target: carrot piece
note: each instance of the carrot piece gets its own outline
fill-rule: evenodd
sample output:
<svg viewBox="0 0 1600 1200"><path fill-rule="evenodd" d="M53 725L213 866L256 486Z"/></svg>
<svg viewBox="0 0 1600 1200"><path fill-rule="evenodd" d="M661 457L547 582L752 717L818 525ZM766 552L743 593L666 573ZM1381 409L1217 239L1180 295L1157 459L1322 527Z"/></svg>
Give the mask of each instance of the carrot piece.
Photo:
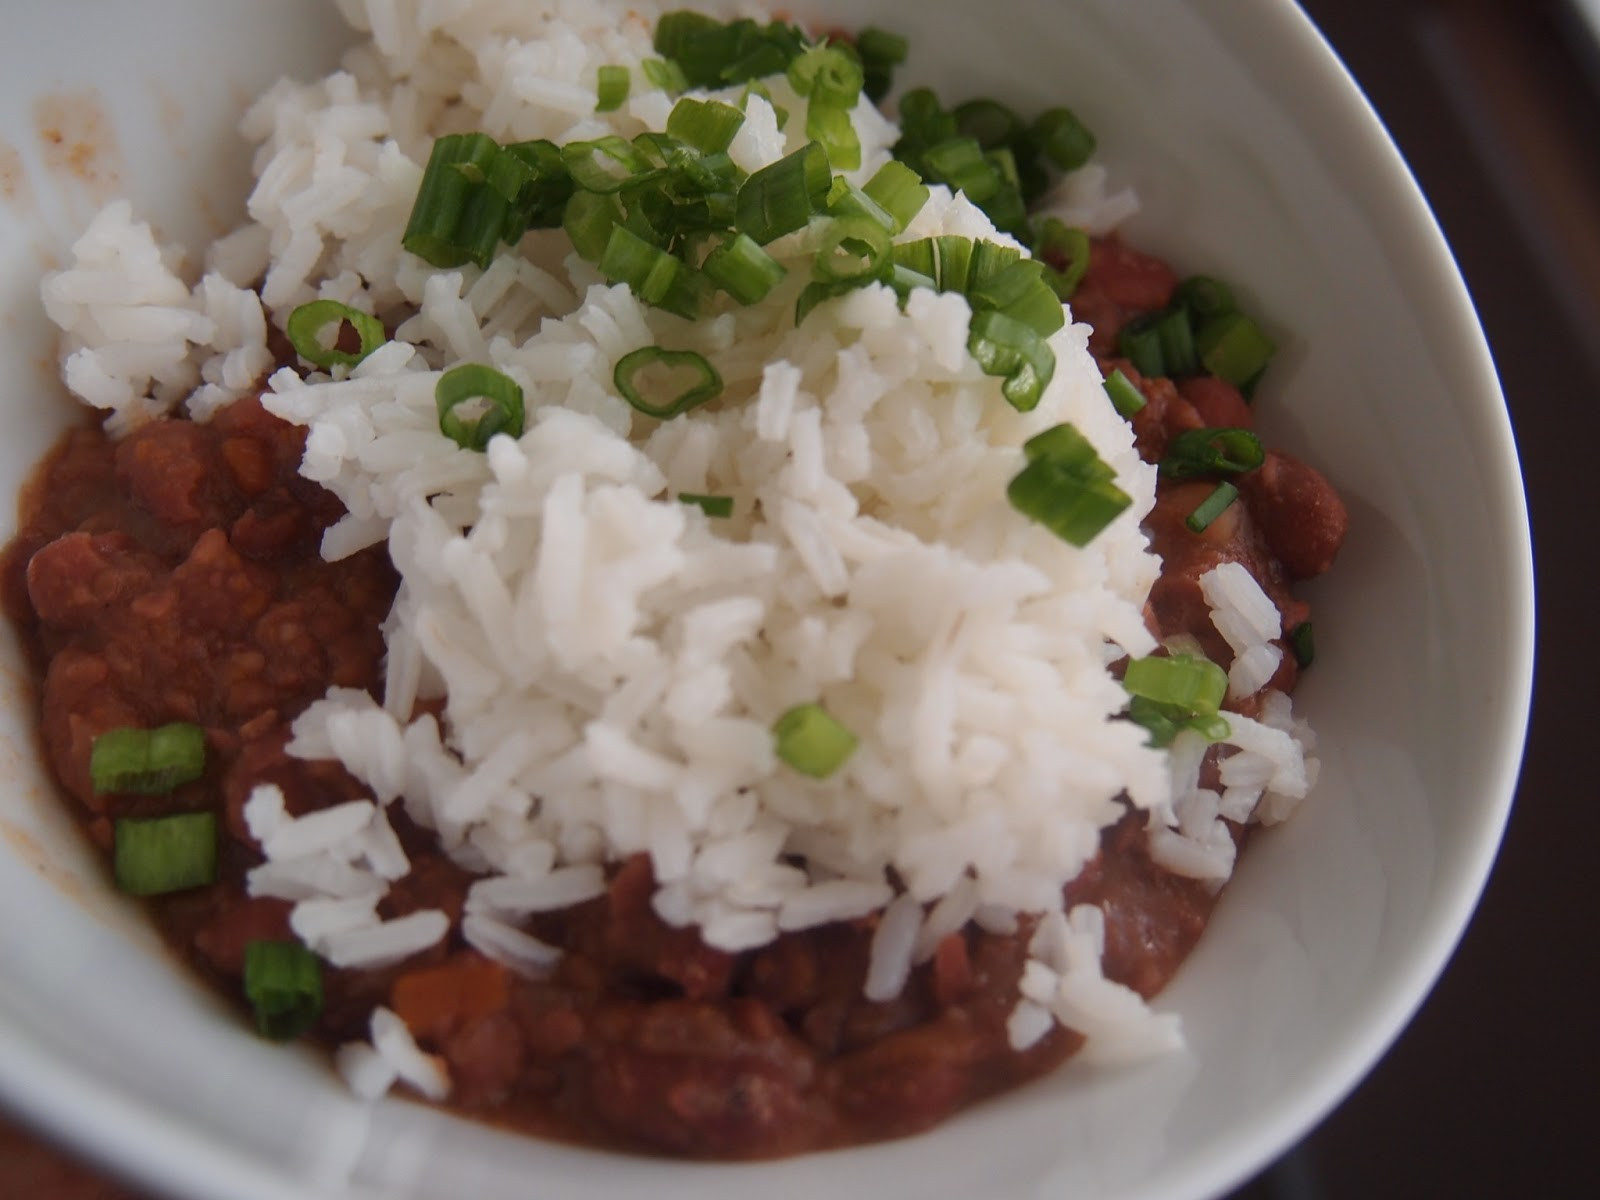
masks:
<svg viewBox="0 0 1600 1200"><path fill-rule="evenodd" d="M440 965L409 972L396 979L391 990L391 1007L418 1037L436 1039L447 1036L464 1023L485 1017L504 1009L509 1001L509 973L501 964L475 955L463 955Z"/></svg>

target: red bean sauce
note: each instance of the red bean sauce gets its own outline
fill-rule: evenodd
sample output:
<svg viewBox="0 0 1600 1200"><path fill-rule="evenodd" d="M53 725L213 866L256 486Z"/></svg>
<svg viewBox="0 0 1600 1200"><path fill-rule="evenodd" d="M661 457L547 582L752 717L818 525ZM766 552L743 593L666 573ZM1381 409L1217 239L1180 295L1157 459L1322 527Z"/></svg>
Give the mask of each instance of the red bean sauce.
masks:
<svg viewBox="0 0 1600 1200"><path fill-rule="evenodd" d="M333 496L297 475L305 435L248 399L205 424L159 419L114 443L93 427L71 431L41 465L21 498L19 531L1 559L4 602L36 669L42 753L89 838L109 855L113 819L215 809L223 830L217 883L151 900L151 913L175 951L240 1005L244 948L252 939L290 939L287 901L247 896L243 877L262 857L241 816L253 785L278 783L297 815L361 796L361 787L334 764L298 761L285 753L289 722L331 685L378 689L383 650L380 628L398 581L381 547L329 564L319 557L320 535L342 512ZM453 1083L450 1108L530 1133L620 1148L707 1158L761 1158L904 1135L933 1126L967 1104L1053 1069L1082 1043L1059 1027L1024 1052L1011 1049L1006 1030L1032 926L1006 936L970 927L946 937L893 1001L872 1003L861 996L874 918L790 933L754 952L724 954L654 915L650 863L643 855L615 865L606 895L567 911L534 917L528 931L566 951L548 977L531 981L481 957L454 936L395 967L373 971L325 970L326 1005L312 1037L329 1044L365 1037L369 1010L385 1003L406 1017L422 1047L446 1060ZM1224 560L1244 563L1280 607L1287 632L1308 615L1289 584L1327 569L1345 532L1344 506L1316 470L1277 450L1239 483L1242 499L1198 535L1183 520L1212 485L1162 482L1147 527L1165 566L1147 614L1159 634L1190 633L1224 666L1231 652L1212 629L1197 577ZM1168 873L1150 860L1141 823L1131 815L1104 833L1100 853L1066 891L1069 903L1099 903L1107 915L1106 974L1149 997L1162 990L1201 934L1216 898L1205 885ZM1091 348L1105 370L1120 366L1148 400L1133 422L1141 454L1155 462L1174 433L1207 425L1252 426L1252 411L1236 389L1216 378L1144 379L1113 354L1121 323L1168 304L1177 279L1165 263L1103 238L1071 307L1094 326ZM201 725L209 748L205 776L165 797L97 796L88 780L89 747L104 730L179 721ZM379 905L385 919L435 907L458 919L469 878L394 806L390 814L414 867ZM1293 688L1296 660L1287 652L1273 687Z"/></svg>

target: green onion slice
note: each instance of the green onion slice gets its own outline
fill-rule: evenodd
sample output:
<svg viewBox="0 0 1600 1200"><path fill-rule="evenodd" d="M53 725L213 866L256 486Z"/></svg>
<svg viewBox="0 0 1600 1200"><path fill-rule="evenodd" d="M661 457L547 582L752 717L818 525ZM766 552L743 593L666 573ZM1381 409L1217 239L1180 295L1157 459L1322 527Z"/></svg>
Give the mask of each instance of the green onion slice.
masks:
<svg viewBox="0 0 1600 1200"><path fill-rule="evenodd" d="M243 988L254 1013L258 1031L265 1037L278 1041L290 1040L310 1030L315 1024L323 1009L323 988L321 968L315 955L300 943L258 940L247 943L245 948Z"/></svg>
<svg viewBox="0 0 1600 1200"><path fill-rule="evenodd" d="M855 170L861 163L860 143L851 115L851 109L842 105L829 103L813 98L807 110L806 136L823 147L831 167L843 171Z"/></svg>
<svg viewBox="0 0 1600 1200"><path fill-rule="evenodd" d="M1146 406L1146 400L1141 390L1119 369L1114 369L1103 385L1106 393L1116 411L1125 418L1130 418Z"/></svg>
<svg viewBox="0 0 1600 1200"><path fill-rule="evenodd" d="M1242 313L1232 312L1212 318L1203 325L1195 338L1196 349L1206 371L1242 388L1261 374L1275 352L1275 345L1252 319Z"/></svg>
<svg viewBox="0 0 1600 1200"><path fill-rule="evenodd" d="M92 786L97 794L127 794L160 795L201 777L204 771L206 748L205 733L199 726L187 723L174 723L151 729L125 728L112 729L96 737L91 747L90 772Z"/></svg>
<svg viewBox="0 0 1600 1200"><path fill-rule="evenodd" d="M1313 627L1311 621L1303 621L1291 630L1288 640L1298 666L1303 669L1311 666L1315 658L1315 648Z"/></svg>
<svg viewBox="0 0 1600 1200"><path fill-rule="evenodd" d="M701 271L712 283L726 291L742 304L751 305L765 298L786 273L786 268L763 249L746 234L738 233L724 240L713 249L702 264Z"/></svg>
<svg viewBox="0 0 1600 1200"><path fill-rule="evenodd" d="M929 190L916 173L899 161L891 160L882 166L864 186L864 193L894 219L894 233L905 229L924 207L930 196Z"/></svg>
<svg viewBox="0 0 1600 1200"><path fill-rule="evenodd" d="M827 153L820 144L814 141L754 173L739 188L737 204L737 228L762 245L803 227L822 208L832 183L832 174Z"/></svg>
<svg viewBox="0 0 1600 1200"><path fill-rule="evenodd" d="M643 414L663 420L671 419L715 398L722 392L723 384L720 374L706 358L697 352L685 350L675 351L652 345L641 348L621 357L614 370L614 383L622 397L635 409ZM680 378L686 371L690 377L689 385L681 387L663 404L645 399L641 386L651 386L652 391L670 387L674 378ZM653 375L668 376L665 386L658 380L648 381L642 377L648 371Z"/></svg>
<svg viewBox="0 0 1600 1200"><path fill-rule="evenodd" d="M1186 526L1195 533L1204 532L1238 497L1238 488L1229 482L1221 482L1185 519Z"/></svg>
<svg viewBox="0 0 1600 1200"><path fill-rule="evenodd" d="M674 60L653 58L644 60L641 64L641 69L647 80L653 87L671 93L680 93L688 89L689 83L681 67Z"/></svg>
<svg viewBox="0 0 1600 1200"><path fill-rule="evenodd" d="M810 47L791 62L787 70L788 80L798 95L810 97L813 106L819 104L848 110L854 107L860 95L864 81L863 68L858 57L836 46L823 44Z"/></svg>
<svg viewBox="0 0 1600 1200"><path fill-rule="evenodd" d="M894 68L905 61L909 45L904 37L873 27L868 27L860 31L855 40L855 48L861 59L864 79L863 88L869 99L876 104L891 90Z"/></svg>
<svg viewBox="0 0 1600 1200"><path fill-rule="evenodd" d="M1175 306L1160 314L1154 321L1151 327L1159 341L1164 373L1171 378L1180 378L1195 374L1199 368L1188 311L1181 307Z"/></svg>
<svg viewBox="0 0 1600 1200"><path fill-rule="evenodd" d="M857 748L858 739L817 703L808 703L793 707L780 716L773 726L776 753L780 760L799 772L818 779L825 778L837 771Z"/></svg>
<svg viewBox="0 0 1600 1200"><path fill-rule="evenodd" d="M1010 146L1021 139L1027 131L1027 126L1019 115L1010 107L988 98L980 98L960 104L952 112L959 135L974 138L986 151Z"/></svg>
<svg viewBox="0 0 1600 1200"><path fill-rule="evenodd" d="M1084 165L1092 156L1096 147L1096 138L1068 108L1058 107L1047 111L1035 119L1030 130L1031 138L1042 154L1063 171L1072 171Z"/></svg>
<svg viewBox="0 0 1600 1200"><path fill-rule="evenodd" d="M1063 423L1037 434L1024 443L1023 450L1029 462L1046 459L1088 480L1110 480L1115 478L1115 471L1100 458L1093 444L1071 424Z"/></svg>
<svg viewBox="0 0 1600 1200"><path fill-rule="evenodd" d="M1044 525L1064 541L1081 548L1087 545L1132 503L1131 498L1108 479L1088 477L1081 471L1047 457L1039 457L1030 462L1010 483L1006 492L1011 505L1025 516Z"/></svg>
<svg viewBox="0 0 1600 1200"><path fill-rule="evenodd" d="M491 137L477 133L447 135L435 140L402 240L403 248L439 268L450 268L469 262L486 267L501 238L511 206L505 198L485 183L500 149Z"/></svg>
<svg viewBox="0 0 1600 1200"><path fill-rule="evenodd" d="M678 493L677 498L680 502L697 506L710 518L728 518L733 515L734 503L732 496Z"/></svg>
<svg viewBox="0 0 1600 1200"><path fill-rule="evenodd" d="M569 143L561 148L562 158L574 182L584 190L602 194L617 192L626 184L637 183L649 176L656 169L630 141L615 135L608 135L597 139Z"/></svg>
<svg viewBox="0 0 1600 1200"><path fill-rule="evenodd" d="M1127 323L1118 334L1118 353L1130 361L1142 377L1150 379L1166 376L1168 372L1163 352L1161 333L1154 325L1160 314L1145 314Z"/></svg>
<svg viewBox="0 0 1600 1200"><path fill-rule="evenodd" d="M813 260L813 275L821 282L855 282L863 284L882 275L890 262L891 244L889 231L869 217L835 219L827 223Z"/></svg>
<svg viewBox="0 0 1600 1200"><path fill-rule="evenodd" d="M1258 438L1248 430L1240 428L1208 428L1183 431L1170 441L1158 471L1164 478L1179 480L1215 474L1230 475L1243 473L1261 466L1265 453Z"/></svg>
<svg viewBox="0 0 1600 1200"><path fill-rule="evenodd" d="M1207 318L1222 315L1236 311L1237 307L1231 289L1224 283L1209 276L1193 276L1181 282L1175 290L1172 299L1173 304L1185 307L1194 317Z"/></svg>
<svg viewBox="0 0 1600 1200"><path fill-rule="evenodd" d="M480 364L463 364L445 372L436 386L436 403L441 433L466 450L484 451L495 434L503 433L519 438L524 430L524 409L522 388L513 380L496 369ZM479 416L466 419L458 410L478 403L484 406Z"/></svg>
<svg viewBox="0 0 1600 1200"><path fill-rule="evenodd" d="M321 299L300 305L292 311L286 324L286 335L299 356L319 367L339 365L354 366L386 342L387 336L381 321L373 316L331 299ZM351 326L359 339L359 349L354 352L342 351L337 344L339 334L345 324ZM333 326L333 335L324 341L324 334Z"/></svg>
<svg viewBox="0 0 1600 1200"><path fill-rule="evenodd" d="M119 889L129 894L144 896L164 894L210 884L216 879L217 823L213 812L196 812L163 817L116 820L113 829L114 845L113 856L114 878Z"/></svg>
<svg viewBox="0 0 1600 1200"><path fill-rule="evenodd" d="M628 98L631 85L631 76L627 67L618 65L606 65L599 67L597 74L597 97L596 112L609 112L617 110Z"/></svg>
<svg viewBox="0 0 1600 1200"><path fill-rule="evenodd" d="M1218 712L1227 691L1228 675L1220 666L1201 656L1180 654L1167 657L1151 656L1129 662L1123 681L1124 688L1132 695L1177 708L1191 715L1212 715Z"/></svg>
<svg viewBox="0 0 1600 1200"><path fill-rule="evenodd" d="M737 108L724 103L686 97L679 100L669 115L666 126L666 133L695 147L707 154L716 154L726 150L745 121L745 114Z"/></svg>
<svg viewBox="0 0 1600 1200"><path fill-rule="evenodd" d="M1055 362L1054 353L1045 341L1033 328L996 310L974 312L969 329L968 349L985 374L1003 377L1002 394L1020 412L1032 411L1054 374Z"/></svg>
<svg viewBox="0 0 1600 1200"><path fill-rule="evenodd" d="M1135 723L1141 725L1150 735L1148 745L1158 748L1169 746L1179 733L1187 730L1195 732L1211 743L1228 738L1232 728L1221 714L1198 715L1190 714L1175 706L1161 704L1141 696L1135 696L1130 699L1125 715Z"/></svg>
<svg viewBox="0 0 1600 1200"><path fill-rule="evenodd" d="M1084 230L1067 226L1057 218L1049 217L1042 222L1033 246L1034 255L1046 264L1045 279L1062 301L1070 300L1088 270L1091 254L1091 240Z"/></svg>

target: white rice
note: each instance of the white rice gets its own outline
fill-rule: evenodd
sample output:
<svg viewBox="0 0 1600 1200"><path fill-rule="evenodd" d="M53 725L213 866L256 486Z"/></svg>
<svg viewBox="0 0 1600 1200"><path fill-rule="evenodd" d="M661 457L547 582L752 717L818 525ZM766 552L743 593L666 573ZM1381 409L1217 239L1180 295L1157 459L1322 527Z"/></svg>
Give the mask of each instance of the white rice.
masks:
<svg viewBox="0 0 1600 1200"><path fill-rule="evenodd" d="M1262 721L1233 717L1221 794L1198 787L1202 744L1181 739L1170 755L1147 748L1108 665L1155 649L1141 611L1159 567L1138 527L1153 502L1155 476L1105 397L1080 324L1051 338L1058 370L1035 412L1017 414L964 352L969 314L964 297L866 287L792 324L799 269L764 303L689 325L603 283L555 231L534 232L487 269L434 270L398 248L434 132L478 128L501 140L585 138L661 127L672 102L643 81L654 9L574 0L340 0L346 17L373 36L322 82L279 82L248 111L241 130L257 146L248 222L212 247L192 288L125 201L104 210L45 287L46 310L64 331L65 381L120 434L181 405L198 421L251 390L269 363L266 328L312 298L334 298L384 319L396 338L352 370L275 372L263 403L309 431L302 474L332 490L349 509L321 546L331 560L384 541L403 581L388 621L384 696L334 688L294 723L291 754L341 762L374 797L291 819L276 787L257 787L244 815L267 860L249 874L250 893L292 900L295 933L336 966L400 962L450 935L442 911L380 920L377 901L410 868L384 810L395 801L479 879L470 889L460 937L485 955L536 978L560 958L519 922L602 894L608 864L644 852L656 872L655 912L725 951L747 950L792 930L879 913L864 994L890 1000L944 937L968 924L1009 934L1025 913L1041 917L1010 1040L1030 1046L1057 1021L1088 1034L1090 1055L1118 1061L1177 1045L1177 1021L1101 975L1105 917L1089 905L1062 912L1062 886L1080 873L1126 800L1150 813L1152 854L1171 870L1219 884L1233 867L1227 820L1280 820L1315 780L1307 733L1264 688L1277 668L1281 617L1245 570L1218 569L1203 584L1218 629L1236 652L1229 693L1262 697ZM1063 421L1087 436L1135 503L1087 548L1075 549L1012 511L1004 494L1029 436ZM721 371L725 395L690 418L657 424L617 396L611 374L621 355L651 342L701 352ZM441 370L461 361L489 362L524 388L527 430L474 454L439 434L433 392ZM386 1008L373 1011L370 1043L341 1048L338 1065L359 1095L376 1096L398 1080L433 1098L448 1094L448 1073ZM773 754L771 723L791 705L820 701L861 743L842 771L820 782L786 769ZM794 114L782 132L768 102L752 96L730 154L750 171L801 145L804 103L778 78L772 100ZM1050 204L1074 223L1105 230L1137 207L1093 166L1063 180ZM904 238L950 233L1008 242L966 198L937 187ZM883 163L898 131L865 102L856 110L864 181ZM634 91L618 113L593 113L597 67L629 66ZM731 496L736 514L716 521L674 499L681 492ZM768 249L802 265L811 235L801 230ZM413 717L418 701L443 700L443 718Z"/></svg>

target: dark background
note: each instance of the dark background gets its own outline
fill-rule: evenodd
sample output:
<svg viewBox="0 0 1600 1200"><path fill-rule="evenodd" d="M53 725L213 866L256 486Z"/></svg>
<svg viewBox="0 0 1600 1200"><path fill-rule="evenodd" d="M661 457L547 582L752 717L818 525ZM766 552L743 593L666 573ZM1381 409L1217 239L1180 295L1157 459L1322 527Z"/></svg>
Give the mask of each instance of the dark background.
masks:
<svg viewBox="0 0 1600 1200"><path fill-rule="evenodd" d="M1485 898L1456 956L1422 1011L1371 1076L1298 1147L1231 1200L1352 1200L1379 1197L1600 1197L1600 1013L1594 846L1600 845L1600 787L1577 775L1578 749L1592 742L1598 656L1594 623L1600 593L1593 564L1594 476L1600 433L1600 55L1563 0L1301 0L1373 102L1410 164L1457 255L1496 357L1522 456L1535 541L1540 640L1533 717L1523 774L1508 834ZM83 1174L0 1122L0 1194L44 1200L131 1200L115 1185Z"/></svg>
<svg viewBox="0 0 1600 1200"><path fill-rule="evenodd" d="M1301 0L1389 126L1454 249L1495 355L1520 450L1534 535L1539 640L1533 713L1522 776L1508 832L1486 895L1452 963L1417 1018L1367 1080L1293 1153L1235 1196L1234 1200L1351 1200L1369 1197L1600 1197L1600 1028L1593 847L1600 842L1600 787L1578 774L1579 748L1593 744L1594 680L1600 661L1590 629L1600 596L1594 562L1595 456L1600 430L1600 55L1563 0Z"/></svg>

